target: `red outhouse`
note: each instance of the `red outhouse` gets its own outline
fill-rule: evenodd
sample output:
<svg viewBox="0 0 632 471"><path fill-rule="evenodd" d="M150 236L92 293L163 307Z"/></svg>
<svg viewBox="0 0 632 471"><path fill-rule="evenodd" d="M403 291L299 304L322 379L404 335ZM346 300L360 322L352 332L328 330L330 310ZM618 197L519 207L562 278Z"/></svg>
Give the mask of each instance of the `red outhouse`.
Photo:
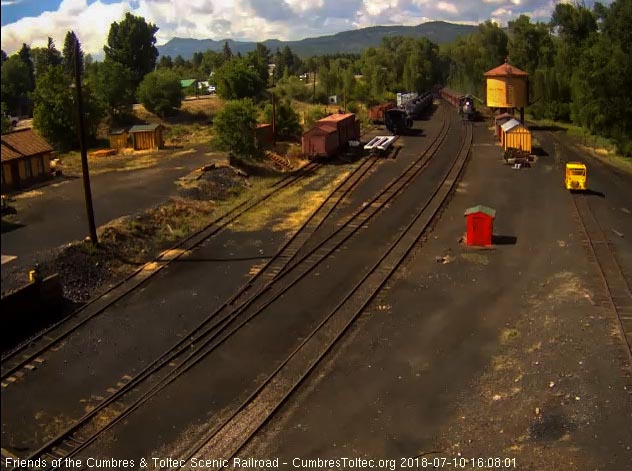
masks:
<svg viewBox="0 0 632 471"><path fill-rule="evenodd" d="M481 205L477 205L466 210L464 214L466 218L466 225L467 229L466 236L466 244L469 246L492 246L493 223L496 213L494 209Z"/></svg>

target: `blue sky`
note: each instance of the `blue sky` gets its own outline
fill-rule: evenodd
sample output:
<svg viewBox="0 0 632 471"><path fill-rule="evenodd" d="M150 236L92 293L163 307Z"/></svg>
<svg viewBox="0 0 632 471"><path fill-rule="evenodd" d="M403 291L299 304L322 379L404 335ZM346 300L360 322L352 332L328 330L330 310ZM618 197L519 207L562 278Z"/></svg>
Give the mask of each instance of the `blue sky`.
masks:
<svg viewBox="0 0 632 471"><path fill-rule="evenodd" d="M53 12L58 10L62 0L2 0L2 12L1 25L3 26L14 22L24 17L35 17L44 12ZM108 4L119 3L119 0L101 0L102 3ZM97 0L88 0L88 4L94 3Z"/></svg>
<svg viewBox="0 0 632 471"><path fill-rule="evenodd" d="M67 31L73 29L82 42L85 51L100 57L111 22L120 20L127 11L142 16L159 27L158 44L162 44L175 36L202 39L233 39L255 41L275 38L285 40L301 39L369 26L395 24L415 25L426 21L435 20L475 24L490 19L504 24L524 13L536 20L548 20L557 0L551 0L144 0L0 0L2 17L1 41L3 50L11 55L25 42L33 46L45 45L48 35L60 46Z"/></svg>

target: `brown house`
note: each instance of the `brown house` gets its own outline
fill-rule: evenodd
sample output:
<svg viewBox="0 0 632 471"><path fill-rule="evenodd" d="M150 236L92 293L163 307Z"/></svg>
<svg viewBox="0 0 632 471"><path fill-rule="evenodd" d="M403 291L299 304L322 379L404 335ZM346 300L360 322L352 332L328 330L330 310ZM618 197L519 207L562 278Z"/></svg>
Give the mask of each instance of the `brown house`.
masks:
<svg viewBox="0 0 632 471"><path fill-rule="evenodd" d="M2 191L20 189L33 183L51 177L50 160L53 149L40 135L30 128L24 128L1 135L1 158L2 168L1 177Z"/></svg>
<svg viewBox="0 0 632 471"><path fill-rule="evenodd" d="M129 131L129 133L132 137L133 146L134 150L146 150L150 149L155 150L160 149L164 147L164 139L163 132L165 127L160 124L149 124L147 125L137 125L132 127Z"/></svg>

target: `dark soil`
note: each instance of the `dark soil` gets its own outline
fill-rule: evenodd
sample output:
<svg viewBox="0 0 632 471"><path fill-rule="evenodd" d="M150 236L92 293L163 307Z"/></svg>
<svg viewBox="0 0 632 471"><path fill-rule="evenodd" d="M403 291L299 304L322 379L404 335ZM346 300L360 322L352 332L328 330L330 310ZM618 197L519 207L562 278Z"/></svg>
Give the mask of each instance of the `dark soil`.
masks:
<svg viewBox="0 0 632 471"><path fill-rule="evenodd" d="M201 171L197 170L190 175L182 179L179 191L181 196L197 200L225 200L231 197L238 196L248 185L247 178L244 173L237 170L231 167L215 167Z"/></svg>

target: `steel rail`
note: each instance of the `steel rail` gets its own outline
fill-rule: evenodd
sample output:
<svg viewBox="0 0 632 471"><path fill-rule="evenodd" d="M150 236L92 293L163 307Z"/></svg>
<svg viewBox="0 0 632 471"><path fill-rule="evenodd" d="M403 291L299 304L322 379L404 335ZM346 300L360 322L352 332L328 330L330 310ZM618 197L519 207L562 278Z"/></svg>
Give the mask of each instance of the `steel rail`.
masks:
<svg viewBox="0 0 632 471"><path fill-rule="evenodd" d="M154 395L183 374L202 360L211 352L236 332L249 321L264 310L268 305L293 286L335 250L377 213L377 209L360 223L353 226L352 232L339 242L296 280L285 286L281 293L277 293L272 300L266 302L216 343L210 344L219 334L212 335L200 345L194 345L205 336L212 334L213 329L217 327L219 323L214 324L185 344L184 348L161 360L161 367L168 363L173 369L165 376L138 397L122 411L116 412L116 416L112 417L109 423L102 426L88 437L76 438L69 442L65 439L74 432L60 435L31 455L29 459L48 455L49 459L54 458L75 456L90 445L103 433L110 429L142 405ZM380 204L381 209L389 202L417 175L424 169L447 135L448 126L444 122L443 131L434 141L436 147L431 153L429 148L417 161L410 166L408 170L415 169L415 173L406 179L405 183ZM226 318L219 321L225 324L221 328L228 326L230 321L234 320L247 306L242 305L238 308L236 313L232 313ZM247 304L269 289L270 285L293 269L289 270L280 274L270 283L262 288ZM312 254L331 238L328 238L308 254L295 263L294 267L301 265ZM366 205L347 221L336 233L347 227L350 221L354 219L372 205ZM173 365L173 360L182 352L189 354L177 365ZM58 446L51 452L51 448L60 443L66 444L66 450ZM139 378L139 382L152 375L155 370L147 373L143 378ZM138 383L123 386L127 392ZM395 180L386 188L389 189L400 180ZM386 192L385 188L374 200L378 199ZM424 165L416 165L427 156ZM76 430L84 424L78 424L71 429ZM112 401L108 400L108 405L115 401L114 397ZM190 352L192 346L196 347Z"/></svg>
<svg viewBox="0 0 632 471"><path fill-rule="evenodd" d="M195 446L179 459L188 463L193 456L203 457L206 452L222 457L229 461L241 450L298 388L316 366L331 350L360 315L365 310L406 258L422 235L433 222L458 181L469 154L472 136L471 125L468 125L460 150L446 173L430 196L388 250L373 266L345 297L312 331L301 343L228 418L219 425L212 428ZM362 290L367 291L371 294L359 300L353 300L354 295ZM355 302L357 306L352 308L350 312L343 312L343 308ZM328 339L326 329L331 324L335 325L329 335L334 337ZM173 469L195 469L186 466ZM316 343L313 347L309 342Z"/></svg>
<svg viewBox="0 0 632 471"><path fill-rule="evenodd" d="M365 160L359 165L335 188L302 225L284 244L259 272L245 284L227 301L210 316L203 321L165 353L148 365L133 378L105 400L35 452L33 456L45 454L45 450L57 447L74 434L89 421L95 417L108 406L117 401L123 395L172 359L170 353L186 351L198 339L192 336L208 322L210 318L222 310L232 305L238 298L251 289L258 278L267 279L272 278L292 259L292 255L301 247L307 237L321 226L324 221L354 188L358 185L369 170L380 160L372 157ZM72 439L72 443L67 443L66 447L75 452L83 440ZM50 458L56 458L69 456L62 453L58 453Z"/></svg>
<svg viewBox="0 0 632 471"><path fill-rule="evenodd" d="M175 260L179 259L183 252L171 258L165 258L165 254L180 248L195 238L199 238L185 250L190 250L222 231L225 227L236 219L299 180L316 172L323 165L315 163L311 163L294 173L285 177L270 187L271 191L261 197L251 201L246 200L215 219L203 228L179 242L149 263L164 262L156 268L141 278L136 285L107 301L95 311L82 318L81 314L87 311L94 304L105 299L115 290L146 270L147 263L89 302L70 315L50 326L26 343L1 359L1 366L0 379L4 380L45 352L126 295L133 291ZM50 338L51 332L61 327L68 327L63 331Z"/></svg>
<svg viewBox="0 0 632 471"><path fill-rule="evenodd" d="M607 297L608 304L614 313L618 332L624 344L629 368L632 373L632 317L629 323L629 333L626 332L622 311L632 312L632 293L615 255L610 247L608 240L601 226L594 215L587 199L587 195L573 194L572 199L580 223L587 247L595 262Z"/></svg>
<svg viewBox="0 0 632 471"><path fill-rule="evenodd" d="M205 343L200 347L196 347L194 352L190 352L190 347L215 328L217 323L205 331L198 333L196 337L188 336L178 343L177 347L184 347L174 352L175 346L151 365L156 367L139 375L127 384L126 384L118 391L128 392L141 381L147 378L162 366L168 363L183 352L189 352L189 354L176 369L172 370L166 378L162 378L159 383L154 386L131 405L118 415L108 424L98 430L89 437L81 439L71 438L77 429L82 426L85 422L78 422L63 433L53 439L30 456L30 459L40 456L51 455L50 451L53 451L52 457L66 457L73 456L91 443L102 433L107 430L138 407L156 392L161 389L186 371L205 356L208 354L208 351L202 352L202 355L194 358L201 348L205 347L211 339ZM105 407L113 403L120 398L115 392L111 397L98 406L99 410L84 416L88 420L93 417ZM428 153L426 151L417 161L410 166L408 170L417 168L416 172L406 180L406 184L425 167L429 161L429 157L423 166L416 168L417 163ZM439 139L439 144L444 140L447 134L447 129L444 122L442 133L434 140L435 144ZM365 206L347 221L347 224L354 219L365 210L369 206ZM391 197L381 204L381 208L402 189L400 188L390 196ZM269 288L269 284L255 294L254 299ZM300 265L311 254L308 254L293 265L295 266ZM207 323L209 319L223 309L222 306L208 319L201 324ZM236 331L235 329L219 342L221 343ZM60 443L66 445L67 451L58 447ZM354 232L367 221L354 227ZM390 188L399 180L395 180L386 188ZM438 144L430 156L430 157L435 153L438 148ZM265 308L270 303L266 303L258 312ZM237 309L241 312L245 306L243 305ZM385 190L374 199L378 199L386 190ZM326 213L328 214L336 207L334 206ZM369 218L373 216L377 211L374 211ZM324 217L318 225L318 228L324 219ZM345 241L349 237L346 237L340 244ZM311 252L317 251L318 247ZM320 244L322 245L327 241L324 241ZM282 273L283 275L291 270ZM365 169L365 173L370 167ZM225 305L230 305L230 301ZM184 366L184 370L179 369ZM234 315L230 320L234 319Z"/></svg>

